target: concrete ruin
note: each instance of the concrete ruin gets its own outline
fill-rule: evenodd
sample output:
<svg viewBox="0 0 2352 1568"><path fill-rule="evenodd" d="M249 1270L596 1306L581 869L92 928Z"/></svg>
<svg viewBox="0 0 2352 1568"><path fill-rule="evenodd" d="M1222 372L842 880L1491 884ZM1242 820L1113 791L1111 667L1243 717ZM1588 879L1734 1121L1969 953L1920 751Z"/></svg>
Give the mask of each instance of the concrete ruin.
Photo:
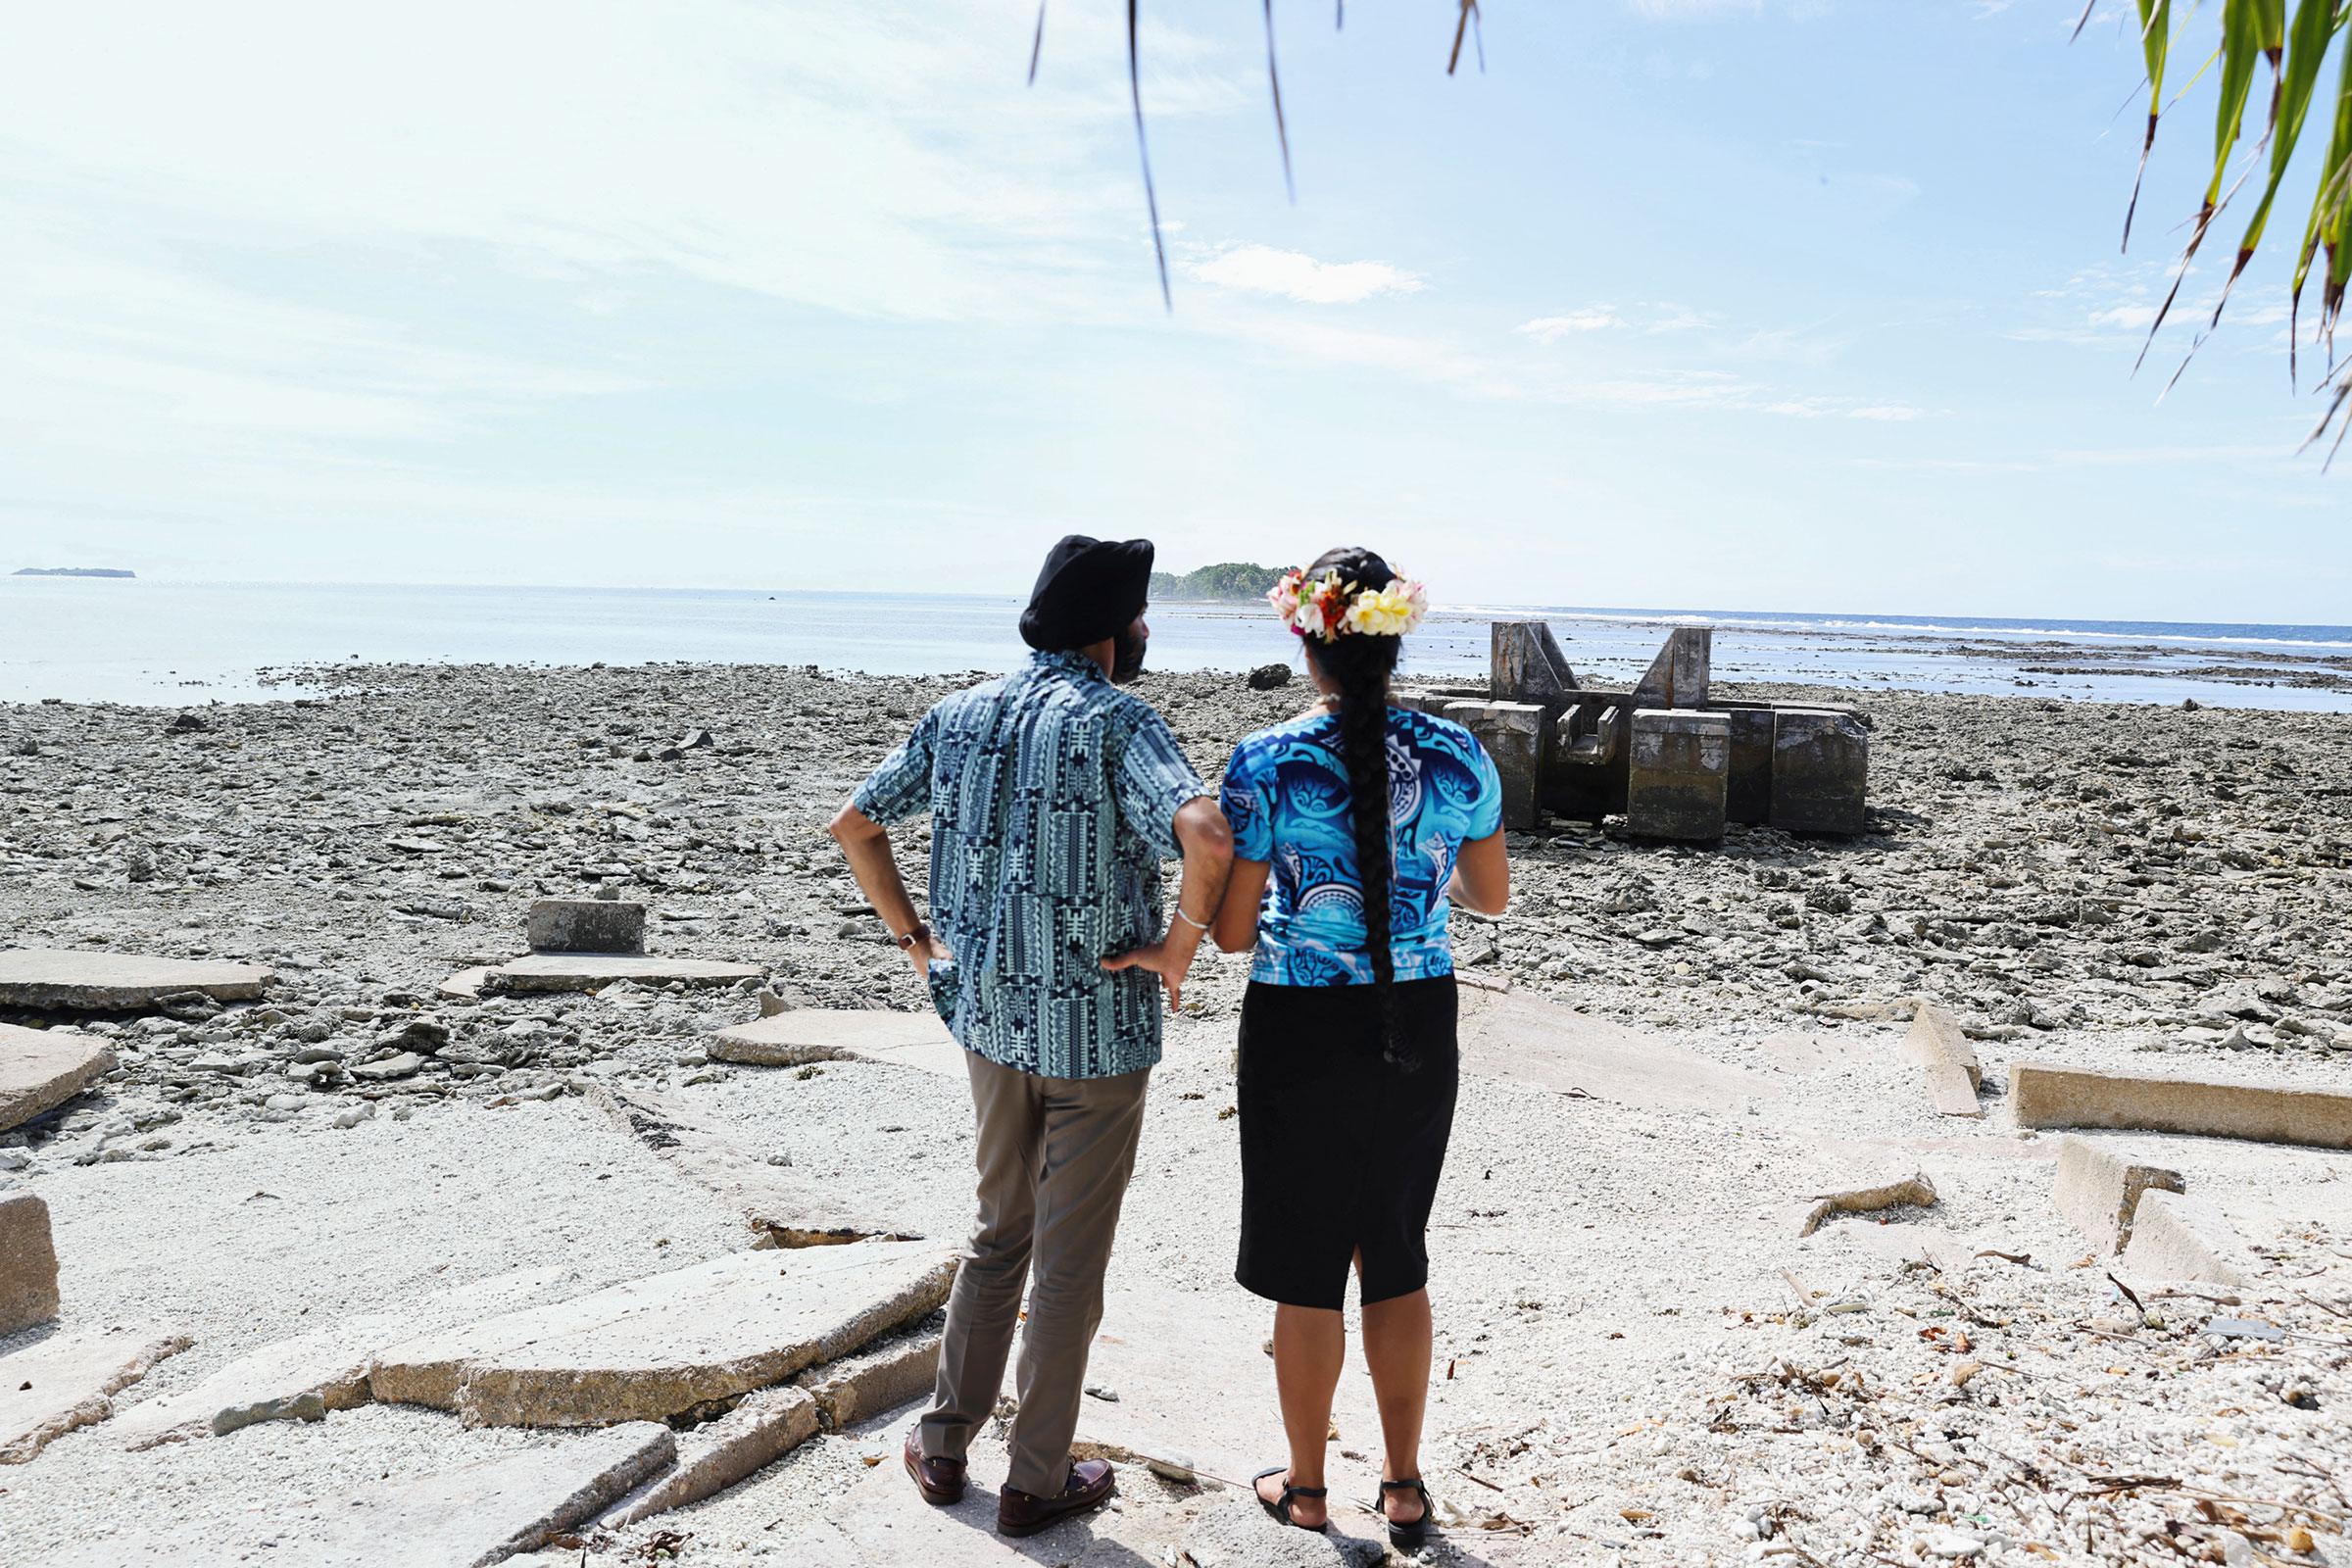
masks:
<svg viewBox="0 0 2352 1568"><path fill-rule="evenodd" d="M1399 702L1462 722L1485 744L1503 781L1503 825L1514 831L1533 830L1543 814L1594 821L1622 813L1637 836L1704 842L1720 838L1728 824L1767 825L1787 831L1850 835L1866 830L1868 730L1858 710L1836 706L1717 699L1710 694L1711 629L1677 627L1631 691L1582 686L1547 624L1541 621L1498 621L1492 624L1492 672L1487 689L1448 687L1399 695Z"/></svg>

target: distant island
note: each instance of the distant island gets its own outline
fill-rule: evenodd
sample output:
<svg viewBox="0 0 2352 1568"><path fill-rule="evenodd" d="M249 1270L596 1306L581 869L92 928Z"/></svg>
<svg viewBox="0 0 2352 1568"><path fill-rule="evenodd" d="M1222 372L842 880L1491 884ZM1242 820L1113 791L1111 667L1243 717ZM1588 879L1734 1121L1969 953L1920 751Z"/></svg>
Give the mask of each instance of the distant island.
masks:
<svg viewBox="0 0 2352 1568"><path fill-rule="evenodd" d="M1277 584L1285 569L1241 563L1227 563L1203 566L1186 574L1153 571L1149 588L1153 599L1164 601L1246 601L1260 598Z"/></svg>
<svg viewBox="0 0 2352 1568"><path fill-rule="evenodd" d="M87 567L70 568L18 568L14 575L131 579L135 577L135 572L123 569Z"/></svg>

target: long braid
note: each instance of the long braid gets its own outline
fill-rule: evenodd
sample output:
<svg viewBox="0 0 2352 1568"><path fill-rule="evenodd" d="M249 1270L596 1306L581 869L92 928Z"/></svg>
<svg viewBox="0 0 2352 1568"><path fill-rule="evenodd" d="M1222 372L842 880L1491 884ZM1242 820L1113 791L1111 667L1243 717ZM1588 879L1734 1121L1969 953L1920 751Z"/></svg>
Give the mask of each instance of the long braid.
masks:
<svg viewBox="0 0 2352 1568"><path fill-rule="evenodd" d="M1312 646L1319 667L1339 688L1338 729L1347 771L1367 947L1382 1024L1384 1058L1409 1074L1420 1066L1420 1057L1403 1028L1395 991L1395 969L1391 942L1391 900L1394 871L1387 753L1387 684L1401 652L1401 638L1358 634ZM1379 556L1360 547L1327 552L1307 569L1312 576L1336 565L1344 580L1377 591L1394 581L1395 573Z"/></svg>

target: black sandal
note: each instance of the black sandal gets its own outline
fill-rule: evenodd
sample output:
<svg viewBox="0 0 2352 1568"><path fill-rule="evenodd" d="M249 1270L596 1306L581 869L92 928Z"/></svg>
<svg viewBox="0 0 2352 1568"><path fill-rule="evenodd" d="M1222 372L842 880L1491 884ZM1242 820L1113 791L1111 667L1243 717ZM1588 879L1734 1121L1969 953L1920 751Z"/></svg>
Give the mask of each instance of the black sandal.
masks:
<svg viewBox="0 0 2352 1568"><path fill-rule="evenodd" d="M1328 1488L1303 1488L1285 1484L1279 1501L1269 1501L1257 1490L1257 1483L1269 1477L1288 1474L1288 1466L1275 1466L1260 1472L1252 1478L1252 1492L1263 1508L1281 1524L1321 1534L1329 1532L1329 1522L1310 1527L1298 1524L1290 1514L1293 1498L1323 1499L1328 1497Z"/></svg>
<svg viewBox="0 0 2352 1568"><path fill-rule="evenodd" d="M1380 1482L1380 1494L1375 1500L1373 1508L1387 1526L1391 1545L1400 1549L1414 1549L1426 1544L1432 1511L1430 1496L1421 1479L1417 1478ZM1387 1514L1385 1505L1387 1493L1408 1491L1417 1494L1422 1506L1421 1516L1409 1522L1396 1522Z"/></svg>

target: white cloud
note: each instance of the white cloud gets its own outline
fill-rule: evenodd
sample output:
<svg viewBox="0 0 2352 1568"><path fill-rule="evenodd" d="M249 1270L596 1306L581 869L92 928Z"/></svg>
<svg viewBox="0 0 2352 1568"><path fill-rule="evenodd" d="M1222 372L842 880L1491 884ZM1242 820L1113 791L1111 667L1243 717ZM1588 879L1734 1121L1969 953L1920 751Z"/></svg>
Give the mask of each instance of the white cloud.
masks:
<svg viewBox="0 0 2352 1568"><path fill-rule="evenodd" d="M1326 263L1301 253L1278 250L1258 243L1228 248L1189 267L1193 276L1221 287L1279 295L1309 304L1354 304L1383 294L1417 292L1425 286L1417 276L1384 262Z"/></svg>
<svg viewBox="0 0 2352 1568"><path fill-rule="evenodd" d="M1613 306L1599 305L1558 316L1534 318L1513 329L1517 332L1531 336L1540 344L1549 345L1570 334L1609 329L1623 324Z"/></svg>

